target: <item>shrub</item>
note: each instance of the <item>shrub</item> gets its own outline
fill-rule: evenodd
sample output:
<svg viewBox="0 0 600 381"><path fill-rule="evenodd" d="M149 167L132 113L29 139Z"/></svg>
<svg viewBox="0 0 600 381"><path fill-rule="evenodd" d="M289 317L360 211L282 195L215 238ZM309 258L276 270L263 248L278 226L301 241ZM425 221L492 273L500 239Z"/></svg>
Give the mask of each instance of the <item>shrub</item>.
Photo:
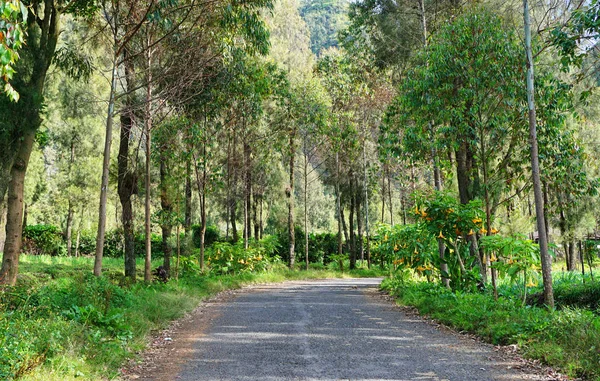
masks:
<svg viewBox="0 0 600 381"><path fill-rule="evenodd" d="M337 234L333 233L311 233L309 236L309 263L327 263L331 262L330 255L337 253L338 247L338 243ZM296 226L295 231L295 251L297 262L304 261L305 249L305 234L301 227ZM285 262L289 262L289 236L287 230L282 230L277 233L277 239L280 244L277 253ZM347 249L344 245L343 252L347 254Z"/></svg>
<svg viewBox="0 0 600 381"><path fill-rule="evenodd" d="M214 243L220 240L220 231L218 227L214 225L208 225L206 228L205 235L204 239L205 247L209 247ZM195 248L200 248L201 234L201 225L192 225L192 237L193 243Z"/></svg>
<svg viewBox="0 0 600 381"><path fill-rule="evenodd" d="M151 250L152 258L162 258L164 255L162 244L162 238L160 235L152 233L151 236ZM136 257L141 258L145 257L145 233L135 234L134 250L136 254Z"/></svg>
<svg viewBox="0 0 600 381"><path fill-rule="evenodd" d="M23 230L23 251L30 254L40 255L40 254L56 256L62 256L66 255L67 251L66 245L63 239L62 233L58 227L51 225L28 225Z"/></svg>
<svg viewBox="0 0 600 381"><path fill-rule="evenodd" d="M272 236L267 236L259 241L251 240L248 249L243 248L243 243L239 242L235 244L224 242L219 242L212 245L206 252L206 264L210 267L212 271L218 274L232 274L257 271L268 271L282 263L280 257L274 254L278 247L277 237Z"/></svg>

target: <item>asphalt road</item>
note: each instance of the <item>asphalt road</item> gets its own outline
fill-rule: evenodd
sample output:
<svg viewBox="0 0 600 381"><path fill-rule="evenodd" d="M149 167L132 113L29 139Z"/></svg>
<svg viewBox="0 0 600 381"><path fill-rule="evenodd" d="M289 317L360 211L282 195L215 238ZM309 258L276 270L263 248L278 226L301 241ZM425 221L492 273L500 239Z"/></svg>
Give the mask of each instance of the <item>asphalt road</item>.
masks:
<svg viewBox="0 0 600 381"><path fill-rule="evenodd" d="M194 356L184 364L175 380L189 381L204 380L422 380L516 380L545 379L513 368L514 364L495 353L492 347L437 327L417 317L407 315L391 303L376 295L376 288L381 279L350 279L298 282L256 288L241 293L228 302L217 305L218 313L194 344Z"/></svg>

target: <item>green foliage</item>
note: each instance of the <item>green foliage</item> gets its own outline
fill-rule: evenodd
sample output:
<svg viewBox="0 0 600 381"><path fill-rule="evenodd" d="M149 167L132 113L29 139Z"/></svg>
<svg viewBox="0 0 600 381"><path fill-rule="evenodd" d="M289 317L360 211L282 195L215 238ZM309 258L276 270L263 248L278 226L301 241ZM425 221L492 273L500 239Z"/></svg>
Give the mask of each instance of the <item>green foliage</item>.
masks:
<svg viewBox="0 0 600 381"><path fill-rule="evenodd" d="M15 102L19 100L19 93L12 88L10 81L15 73L14 66L19 58L19 50L25 42L25 26L27 22L28 10L20 0L3 0L0 4L0 76L4 82L3 91L11 100Z"/></svg>
<svg viewBox="0 0 600 381"><path fill-rule="evenodd" d="M30 254L60 256L66 255L67 252L62 233L58 227L50 225L31 225L24 228L23 233L23 238L24 240L23 251Z"/></svg>
<svg viewBox="0 0 600 381"><path fill-rule="evenodd" d="M524 287L529 287L534 286L533 281L528 282L528 279L533 279L532 275L536 274L540 269L540 261L539 246L531 240L526 239L524 236L512 237L506 237L495 235L481 237L480 242L481 246L492 264L491 266L498 271L499 276L508 275L513 283L516 282L520 274L523 274Z"/></svg>
<svg viewBox="0 0 600 381"><path fill-rule="evenodd" d="M268 236L259 241L252 240L249 245L248 249L244 249L243 241L233 244L226 242L219 242L215 243L206 251L207 259L206 263L215 274L235 274L258 271L259 272L270 271L278 267L283 263L279 257L275 255L276 250L279 244L276 237L272 236Z"/></svg>
<svg viewBox="0 0 600 381"><path fill-rule="evenodd" d="M204 240L205 248L210 246L221 239L220 235L220 231L218 227L214 225L208 225L206 228ZM192 238L194 247L199 248L201 241L200 242L201 226L199 225L192 225Z"/></svg>
<svg viewBox="0 0 600 381"><path fill-rule="evenodd" d="M309 254L309 263L322 263L326 264L332 261L331 255L337 253L338 247L338 241L337 234L333 233L310 233L308 242ZM276 253L285 262L289 262L289 235L286 229L277 231L277 240L279 243ZM297 260L301 262L305 261L305 234L303 230L300 226L296 225L294 234L295 236L295 251ZM347 251L347 247L343 247L343 251Z"/></svg>

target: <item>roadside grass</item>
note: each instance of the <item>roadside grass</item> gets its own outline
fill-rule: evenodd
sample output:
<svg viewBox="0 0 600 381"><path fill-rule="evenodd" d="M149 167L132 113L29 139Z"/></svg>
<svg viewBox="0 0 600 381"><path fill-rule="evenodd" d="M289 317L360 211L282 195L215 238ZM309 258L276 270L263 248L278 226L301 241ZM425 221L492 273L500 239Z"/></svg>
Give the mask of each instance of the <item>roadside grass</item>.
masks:
<svg viewBox="0 0 600 381"><path fill-rule="evenodd" d="M459 330L474 333L489 343L501 345L517 344L526 357L537 359L562 371L569 376L589 380L600 381L600 311L582 307L589 301L587 290L595 292L600 288L598 280L593 284L588 280L584 286L581 275L570 274L555 274L557 310L549 311L542 306L528 305L523 306L521 297L522 285L511 285L504 281L499 288L500 297L496 302L490 293L471 293L453 292L442 287L437 284L398 278L386 279L381 286L395 296L399 304L416 307L420 313ZM583 300L583 305L573 302ZM542 286L538 285L538 292ZM580 289L584 291L572 291Z"/></svg>
<svg viewBox="0 0 600 381"><path fill-rule="evenodd" d="M117 379L121 365L146 347L151 334L167 326L169 322L191 311L203 300L221 291L240 288L246 285L309 279L367 277L384 275L381 271L364 269L343 272L317 265L307 270L290 270L282 267L266 272L229 275L187 275L166 283L154 282L147 284L142 281L143 260L138 261L138 283L130 285L123 281L122 259L105 258L103 262L104 276L99 278L92 276L93 258L88 257L72 258L22 255L20 266L21 271L17 286L4 289L0 294L0 380L20 379L40 381ZM161 260L153 261L153 267L160 265Z"/></svg>

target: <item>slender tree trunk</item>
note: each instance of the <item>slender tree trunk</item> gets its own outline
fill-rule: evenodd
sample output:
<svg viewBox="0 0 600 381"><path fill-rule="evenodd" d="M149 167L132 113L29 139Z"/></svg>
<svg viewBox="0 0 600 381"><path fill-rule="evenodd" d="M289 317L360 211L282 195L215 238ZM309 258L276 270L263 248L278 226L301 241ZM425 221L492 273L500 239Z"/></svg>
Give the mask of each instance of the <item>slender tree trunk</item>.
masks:
<svg viewBox="0 0 600 381"><path fill-rule="evenodd" d="M355 195L356 201L355 200L356 205L357 225L357 256L360 260L362 266L362 261L364 261L363 240L363 230L361 210L361 193L360 187L357 186L357 191Z"/></svg>
<svg viewBox="0 0 600 381"><path fill-rule="evenodd" d="M67 246L67 256L72 256L72 234L73 216L74 214L73 207L71 199L69 199L68 202L68 207L66 223L65 235Z"/></svg>
<svg viewBox="0 0 600 381"><path fill-rule="evenodd" d="M255 192L252 197L252 215L253 219L254 237L258 240L260 235L260 231L258 211L259 198L257 194Z"/></svg>
<svg viewBox="0 0 600 381"><path fill-rule="evenodd" d="M338 255L341 256L343 251L342 246L342 212L341 203L340 186L339 181L340 183L340 173L339 154L336 150L335 154L336 174L336 182L335 186L336 190L335 189L336 195L336 202L338 229Z"/></svg>
<svg viewBox="0 0 600 381"><path fill-rule="evenodd" d="M354 219L355 209L354 184L353 176L354 175L350 174L351 181L350 198L350 204L349 227L349 241L350 249L349 247L350 253L350 270L356 269L356 237L354 229Z"/></svg>
<svg viewBox="0 0 600 381"><path fill-rule="evenodd" d="M6 238L6 222L7 212L6 203L4 199L0 202L0 252L4 252L4 246Z"/></svg>
<svg viewBox="0 0 600 381"><path fill-rule="evenodd" d="M262 239L263 237L264 230L263 217L263 202L264 202L263 198L263 194L260 195L259 212L260 216L259 221L259 225L260 229L259 230L259 235L260 233L259 239Z"/></svg>
<svg viewBox="0 0 600 381"><path fill-rule="evenodd" d="M250 238L250 220L249 211L251 195L251 174L250 151L250 145L246 142L244 142L244 163L245 175L244 198L244 246L246 250L248 247L248 242Z"/></svg>
<svg viewBox="0 0 600 381"><path fill-rule="evenodd" d="M393 212L393 206L392 199L393 201L392 194L392 183L391 174L389 170L388 172L388 189L389 203L390 221L390 225L394 225Z"/></svg>
<svg viewBox="0 0 600 381"><path fill-rule="evenodd" d="M309 247L308 249L309 241L308 213L308 155L307 138L305 134L303 141L304 161L304 171L303 175L304 181L304 219L305 241L305 260L306 270L310 269L309 268Z"/></svg>
<svg viewBox="0 0 600 381"><path fill-rule="evenodd" d="M146 155L145 162L145 255L144 278L146 282L152 282L151 256L151 193L151 140L152 118L152 52L150 36L148 32L146 55L147 63L147 81L145 107L145 135L146 139L145 150Z"/></svg>
<svg viewBox="0 0 600 381"><path fill-rule="evenodd" d="M108 187L110 160L110 155L112 139L113 116L114 112L115 95L117 84L117 62L119 58L116 54L113 58L112 66L111 83L107 115L104 147L101 186L99 206L99 212L95 252L94 275L100 276L102 271L102 261L104 244L106 229L106 211Z"/></svg>
<svg viewBox="0 0 600 381"><path fill-rule="evenodd" d="M132 130L134 122L134 101L133 96L128 94L125 99L125 104L120 115L120 133L119 150L117 160L117 170L118 174L117 189L122 210L121 217L124 239L124 264L125 276L135 283L136 278L136 260L134 230L132 197L136 192L137 184L137 179L135 175L129 167L129 148ZM135 75L133 63L129 58L129 53L126 48L123 53L124 68L124 72L126 83L126 91L132 91L135 85L134 81Z"/></svg>
<svg viewBox="0 0 600 381"><path fill-rule="evenodd" d="M340 215L341 219L342 227L343 232L345 241L348 246L348 250L351 250L351 247L352 243L349 236L344 211L344 207L342 207L340 211Z"/></svg>
<svg viewBox="0 0 600 381"><path fill-rule="evenodd" d="M172 250L171 246L168 242L172 231L172 224L171 220L173 211L173 207L170 198L167 175L167 159L164 154L164 152L161 152L161 156L159 168L160 172L159 174L160 178L160 196L162 212L161 226L162 234L162 247L164 255L163 262L163 267L169 277L171 276L171 262Z"/></svg>
<svg viewBox="0 0 600 381"><path fill-rule="evenodd" d="M549 309L554 309L554 301L552 279L552 265L548 250L544 210L544 204L541 187L537 137L536 126L536 114L534 98L534 66L533 57L531 49L531 39L530 20L528 4L528 0L524 0L524 20L525 42L527 61L527 76L526 80L529 115L530 139L532 171L537 224L538 226L540 251L542 266L542 273L544 288L544 300Z"/></svg>
<svg viewBox="0 0 600 381"><path fill-rule="evenodd" d="M295 257L295 243L294 201L294 174L295 152L295 141L296 131L293 127L289 136L289 147L290 151L289 164L289 186L286 191L286 195L288 199L288 222L289 246L289 265L290 269L294 269Z"/></svg>
<svg viewBox="0 0 600 381"><path fill-rule="evenodd" d="M369 211L369 205L368 182L367 172L366 151L366 146L363 141L363 156L364 178L365 204L365 221L366 243L367 261L368 267L370 270L371 266L370 240Z"/></svg>
<svg viewBox="0 0 600 381"><path fill-rule="evenodd" d="M382 185L382 189L381 198L382 202L381 215L381 223L385 223L385 213L386 193L387 195L386 188L387 168L388 167L385 163L383 168Z"/></svg>
<svg viewBox="0 0 600 381"><path fill-rule="evenodd" d="M186 164L185 194L184 220L184 235L187 243L189 235L193 232L191 231L192 221L192 186L191 175L192 177L191 168L191 164L189 159Z"/></svg>
<svg viewBox="0 0 600 381"><path fill-rule="evenodd" d="M8 185L6 236L2 262L2 266L0 270L0 284L15 285L17 280L19 260L22 242L23 218L24 209L23 200L25 177L30 156L34 145L36 130L32 129L24 134L23 140L21 141L14 161L11 170L11 179Z"/></svg>

